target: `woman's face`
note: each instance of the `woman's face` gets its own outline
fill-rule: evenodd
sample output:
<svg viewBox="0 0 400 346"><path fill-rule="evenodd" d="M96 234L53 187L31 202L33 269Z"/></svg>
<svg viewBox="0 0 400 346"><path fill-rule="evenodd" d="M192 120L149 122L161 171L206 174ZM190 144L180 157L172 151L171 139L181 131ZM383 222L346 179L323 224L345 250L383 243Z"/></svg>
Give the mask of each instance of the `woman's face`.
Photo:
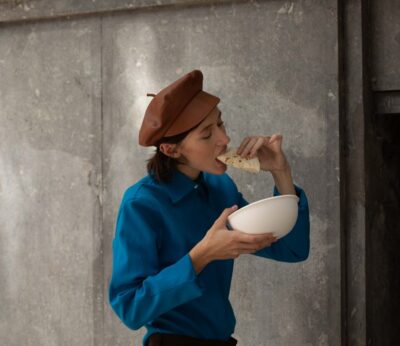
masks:
<svg viewBox="0 0 400 346"><path fill-rule="evenodd" d="M209 115L193 130L185 137L183 141L175 146L176 154L175 158L179 161L184 160L185 164L178 164L178 169L185 174L195 180L201 171L216 174L223 174L227 169L226 165L216 159L221 154L225 152L230 139L227 135L221 116L221 112L216 106Z"/></svg>

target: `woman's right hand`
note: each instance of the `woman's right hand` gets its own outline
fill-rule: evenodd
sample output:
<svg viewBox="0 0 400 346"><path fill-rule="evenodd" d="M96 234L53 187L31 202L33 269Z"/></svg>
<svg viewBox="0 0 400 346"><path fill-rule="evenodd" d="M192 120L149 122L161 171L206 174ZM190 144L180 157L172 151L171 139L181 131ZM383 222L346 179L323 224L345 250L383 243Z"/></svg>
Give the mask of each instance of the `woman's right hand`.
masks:
<svg viewBox="0 0 400 346"><path fill-rule="evenodd" d="M237 210L237 205L224 210L208 231L205 236L189 253L192 259L193 264L196 271L198 273L210 262L214 260L221 260L237 258L242 254L247 254L256 252L270 245L278 239L271 233L259 234L256 235L250 234L235 230L229 231L226 226L228 216Z"/></svg>

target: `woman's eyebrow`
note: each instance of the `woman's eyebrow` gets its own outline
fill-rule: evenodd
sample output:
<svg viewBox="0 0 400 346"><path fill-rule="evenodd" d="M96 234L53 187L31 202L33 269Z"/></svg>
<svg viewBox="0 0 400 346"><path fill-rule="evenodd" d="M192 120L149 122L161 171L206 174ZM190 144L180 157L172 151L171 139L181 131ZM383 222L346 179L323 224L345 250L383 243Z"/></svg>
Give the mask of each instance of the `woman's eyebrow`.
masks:
<svg viewBox="0 0 400 346"><path fill-rule="evenodd" d="M208 125L201 130L200 133L202 133L215 124L210 124ZM217 121L217 123L221 120L221 116L222 114L220 111Z"/></svg>
<svg viewBox="0 0 400 346"><path fill-rule="evenodd" d="M201 133L205 132L208 128L209 128L214 124L211 124L203 128L200 132Z"/></svg>

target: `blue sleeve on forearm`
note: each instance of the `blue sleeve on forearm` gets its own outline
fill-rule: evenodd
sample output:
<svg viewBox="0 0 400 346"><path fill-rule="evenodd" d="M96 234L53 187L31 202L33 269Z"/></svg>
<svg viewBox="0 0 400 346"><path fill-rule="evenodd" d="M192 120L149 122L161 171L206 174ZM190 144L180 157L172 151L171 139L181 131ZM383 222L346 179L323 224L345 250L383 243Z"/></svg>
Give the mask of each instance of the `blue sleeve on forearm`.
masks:
<svg viewBox="0 0 400 346"><path fill-rule="evenodd" d="M112 275L109 288L109 302L115 312L126 326L136 330L160 315L182 304L202 295L202 289L188 253L177 262L163 269L159 268L157 252L157 238L156 234L160 226L154 218L154 214L149 207L141 202L132 200L122 204L117 219L115 236L113 242L113 264Z"/></svg>
<svg viewBox="0 0 400 346"><path fill-rule="evenodd" d="M296 194L299 198L298 207L298 218L292 230L288 234L277 241L270 246L258 251L254 255L284 262L298 262L306 260L309 256L310 242L310 231L309 210L307 198L305 192L299 187L295 185ZM274 196L280 195L275 185L274 190Z"/></svg>
<svg viewBox="0 0 400 346"><path fill-rule="evenodd" d="M249 204L246 199L245 200L241 192L238 192L238 201L237 206L238 204L238 209L239 209Z"/></svg>

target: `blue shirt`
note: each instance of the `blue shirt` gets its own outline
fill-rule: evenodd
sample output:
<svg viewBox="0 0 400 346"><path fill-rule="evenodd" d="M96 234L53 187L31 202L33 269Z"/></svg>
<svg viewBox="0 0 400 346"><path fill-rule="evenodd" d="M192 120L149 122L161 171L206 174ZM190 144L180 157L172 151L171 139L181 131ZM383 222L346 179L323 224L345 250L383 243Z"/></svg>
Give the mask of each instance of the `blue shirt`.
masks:
<svg viewBox="0 0 400 346"><path fill-rule="evenodd" d="M233 334L236 321L232 307L228 298L230 289L234 260L216 260L209 263L197 276L188 253L205 235L224 209L237 204L239 208L248 204L228 174L216 175L201 172L199 179L194 181L177 170L169 183L159 183L150 175L143 178L124 192L117 218L115 235L113 241L113 262L112 275L109 288L109 301L114 311L126 326L135 330L144 326L148 329L142 344L147 345L148 337L155 332L185 335L202 339L227 340ZM296 192L299 197L299 212L297 222L290 233L268 247L258 251L254 255L286 262L297 262L307 259L309 252L309 214L307 198L303 190L295 185ZM275 186L273 195L279 195Z"/></svg>

